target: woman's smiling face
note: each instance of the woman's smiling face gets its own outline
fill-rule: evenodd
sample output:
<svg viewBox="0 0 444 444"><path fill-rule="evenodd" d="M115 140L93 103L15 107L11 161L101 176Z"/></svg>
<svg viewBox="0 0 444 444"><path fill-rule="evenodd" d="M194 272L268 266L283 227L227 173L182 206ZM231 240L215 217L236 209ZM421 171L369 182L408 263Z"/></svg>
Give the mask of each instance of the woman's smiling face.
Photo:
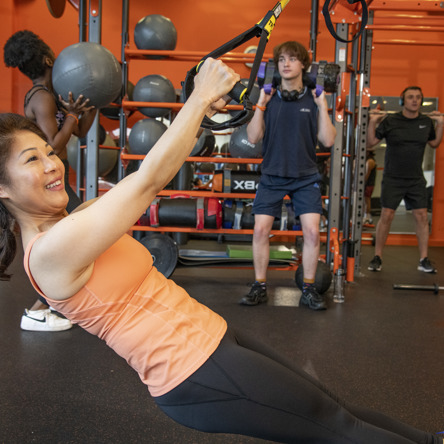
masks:
<svg viewBox="0 0 444 444"><path fill-rule="evenodd" d="M0 197L8 201L11 205L33 214L53 214L65 209L68 201L68 197L64 187L64 166L50 145L33 132L27 131L18 131L15 135L9 158L6 164L7 175L9 180L9 184L0 184Z"/></svg>

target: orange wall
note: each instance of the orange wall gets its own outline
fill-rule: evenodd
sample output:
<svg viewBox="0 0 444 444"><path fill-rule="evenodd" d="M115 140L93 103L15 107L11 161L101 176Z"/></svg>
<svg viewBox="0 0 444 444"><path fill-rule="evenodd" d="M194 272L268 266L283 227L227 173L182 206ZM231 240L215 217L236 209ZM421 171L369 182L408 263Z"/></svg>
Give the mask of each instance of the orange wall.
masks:
<svg viewBox="0 0 444 444"><path fill-rule="evenodd" d="M241 3L235 0L170 0L162 3L146 0L130 0L130 47L135 49L132 32L138 20L149 14L161 14L171 19L178 32L177 50L210 51L244 31L260 20L267 11L275 5L275 0L245 0ZM444 69L444 52L442 46L418 46L376 45L372 55L371 95L398 95L408 84L417 84L422 86L425 96L444 97L444 82L440 79ZM67 0L64 15L58 19L51 16L44 0L2 0L0 7L2 22L0 29L0 40L2 48L9 35L18 30L30 29L42 37L57 54L65 47L78 41L78 13ZM266 52L270 54L274 45L284 40L299 40L308 47L310 24L310 0L294 0L289 2L272 33ZM31 82L15 69L8 69L0 64L0 111L23 112L23 98ZM180 82L184 80L187 70L193 66L193 62L145 61L132 60L129 66L129 80L135 84L143 76L152 73L163 74L171 80L176 88L180 88ZM102 43L120 59L121 25L121 0L104 0L102 14ZM444 189L444 150L442 146L437 150L434 204L431 245L444 245L444 194L436 191ZM317 59L334 60L334 41L321 18L319 28ZM249 69L239 63L232 66L244 77L248 77ZM444 35L428 34L425 40L444 40ZM400 37L383 31L375 31L375 36ZM106 119L105 126L109 129L115 123ZM243 46L239 51L251 44L258 44L256 39Z"/></svg>

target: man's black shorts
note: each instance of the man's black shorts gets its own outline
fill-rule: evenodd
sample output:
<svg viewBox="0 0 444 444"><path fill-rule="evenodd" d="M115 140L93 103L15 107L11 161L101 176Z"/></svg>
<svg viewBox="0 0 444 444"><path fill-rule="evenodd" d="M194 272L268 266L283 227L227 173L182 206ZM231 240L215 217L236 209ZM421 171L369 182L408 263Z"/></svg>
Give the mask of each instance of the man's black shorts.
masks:
<svg viewBox="0 0 444 444"><path fill-rule="evenodd" d="M427 199L426 182L425 178L412 179L396 178L385 176L383 176L381 192L381 207L396 210L403 198L408 209L420 209L427 208Z"/></svg>
<svg viewBox="0 0 444 444"><path fill-rule="evenodd" d="M320 188L320 182L321 178L320 174L316 173L309 176L305 176L301 178L287 178L262 174L255 198L252 211L255 214L264 214L280 218L282 209L282 201L287 194L292 202L296 217L302 214L313 213L322 214L322 202Z"/></svg>

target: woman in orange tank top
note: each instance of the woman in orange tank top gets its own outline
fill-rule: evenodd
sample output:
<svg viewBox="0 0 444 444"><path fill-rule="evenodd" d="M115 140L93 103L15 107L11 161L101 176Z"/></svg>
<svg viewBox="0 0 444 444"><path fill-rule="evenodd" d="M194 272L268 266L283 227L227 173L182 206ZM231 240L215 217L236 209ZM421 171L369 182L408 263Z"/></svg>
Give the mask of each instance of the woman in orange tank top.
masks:
<svg viewBox="0 0 444 444"><path fill-rule="evenodd" d="M158 193L175 175L193 148L203 117L226 105L225 97L240 77L220 61L207 58L195 79L194 91L168 129L146 156L138 171L126 177L102 197L68 215L65 210L67 198L63 182L63 166L39 128L26 118L12 114L0 115L0 279L8 279L7 268L14 258L15 240L12 230L15 223L19 224L25 253L25 267L35 288L72 321L104 340L136 370L162 410L181 424L204 431L241 434L279 442L312 442L381 444L442 443L442 439L399 422L377 412L348 405L333 395L317 381L261 344L256 343L241 333L228 329L224 319L190 297L183 289L164 277L153 267L150 253L126 234Z"/></svg>
<svg viewBox="0 0 444 444"><path fill-rule="evenodd" d="M7 41L4 46L4 57L5 65L9 67L16 67L27 77L32 81L32 86L25 96L24 103L24 115L37 124L45 134L48 141L65 166L65 188L69 197L67 211L71 212L82 202L69 183L69 164L67 154L67 144L73 134L79 137L84 137L93 123L96 111L89 103L89 99L80 96L74 101L71 94L67 103L55 93L52 82L52 74L55 56L51 48L37 35L33 32L28 30L22 30L14 33ZM71 328L72 324L68 320L57 316L55 312L50 310L47 301L41 296L29 310L25 309L21 322L21 328L25 330L32 330L57 331Z"/></svg>

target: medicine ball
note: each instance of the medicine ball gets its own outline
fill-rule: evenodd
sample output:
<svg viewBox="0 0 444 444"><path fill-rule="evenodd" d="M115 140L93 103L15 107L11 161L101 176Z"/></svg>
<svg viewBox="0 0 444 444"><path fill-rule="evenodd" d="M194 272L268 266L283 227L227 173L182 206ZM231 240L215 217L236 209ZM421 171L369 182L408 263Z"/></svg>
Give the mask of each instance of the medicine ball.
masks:
<svg viewBox="0 0 444 444"><path fill-rule="evenodd" d="M175 27L171 20L168 18L158 14L152 14L154 15L149 15L139 20L135 27L134 34L134 40L135 44L138 49L153 50L173 50L176 48L177 38L177 32Z"/></svg>
<svg viewBox="0 0 444 444"><path fill-rule="evenodd" d="M230 143L226 142L222 144L219 150L219 153L225 156L228 154L229 150L229 144Z"/></svg>
<svg viewBox="0 0 444 444"><path fill-rule="evenodd" d="M321 261L318 261L317 267L315 275L315 282L314 284L316 289L319 294L325 293L329 288L331 284L332 280L332 274L329 265ZM298 288L302 290L303 284L303 268L302 264L298 266L295 275L295 281Z"/></svg>
<svg viewBox="0 0 444 444"><path fill-rule="evenodd" d="M204 173L210 173L210 174L214 173L215 169L215 164L211 162L202 162L197 164L196 163L196 167L199 172Z"/></svg>
<svg viewBox="0 0 444 444"><path fill-rule="evenodd" d="M171 81L164 76L156 74L152 74L144 77L139 80L134 88L133 95L133 100L139 102L159 102L176 103L176 91ZM169 108L140 107L139 111L143 114L149 117L161 117L166 115L170 112Z"/></svg>
<svg viewBox="0 0 444 444"><path fill-rule="evenodd" d="M99 147L98 170L98 177L104 177L110 173L116 164L119 156L119 150L102 148ZM67 151L68 161L71 167L77 172L77 162L79 142L79 137L72 135L67 145ZM99 144L109 146L116 146L115 141L107 134L105 134L105 139ZM86 149L82 149L83 157L83 164L85 168L87 168L86 161Z"/></svg>
<svg viewBox="0 0 444 444"><path fill-rule="evenodd" d="M215 147L215 137L212 132L212 131L208 129L204 129L202 133L199 137L197 141L190 154L191 157L196 156L207 157L211 156L214 151Z"/></svg>
<svg viewBox="0 0 444 444"><path fill-rule="evenodd" d="M132 154L146 155L151 149L167 129L167 126L161 122L155 119L147 118L139 121L133 126L130 132L128 142Z"/></svg>
<svg viewBox="0 0 444 444"><path fill-rule="evenodd" d="M120 114L122 98L122 91L117 98L110 105L100 109L101 114L107 118L114 120L120 120ZM132 82L128 81L127 88L127 100L132 101L133 99L133 93L135 85ZM127 117L131 116L134 112L134 110L129 110Z"/></svg>
<svg viewBox="0 0 444 444"><path fill-rule="evenodd" d="M97 108L101 108L111 103L119 96L122 86L122 74L121 67L117 59L110 51L100 44L92 42L80 42L65 48L59 55L54 63L52 74L52 82L56 93L61 95L66 102L71 91L75 100L81 95L90 99L89 103Z"/></svg>
<svg viewBox="0 0 444 444"><path fill-rule="evenodd" d="M103 145L107 136L107 133L104 127L100 124L98 126L98 143L99 145ZM80 145L82 146L86 146L87 144L87 136L85 136L80 138Z"/></svg>
<svg viewBox="0 0 444 444"><path fill-rule="evenodd" d="M243 126L236 128L233 132L230 139L229 147L229 151L232 157L243 158L260 158L262 155L262 140L255 144L248 141L247 130L247 125L243 125Z"/></svg>

